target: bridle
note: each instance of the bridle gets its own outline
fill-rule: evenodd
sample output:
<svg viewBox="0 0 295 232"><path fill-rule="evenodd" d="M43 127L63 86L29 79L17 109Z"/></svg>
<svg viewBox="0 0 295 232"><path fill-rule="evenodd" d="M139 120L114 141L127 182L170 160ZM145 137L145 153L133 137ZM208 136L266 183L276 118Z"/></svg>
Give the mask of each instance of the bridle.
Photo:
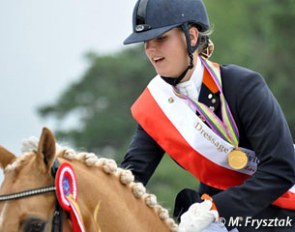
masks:
<svg viewBox="0 0 295 232"><path fill-rule="evenodd" d="M48 186L46 187L36 188L23 191L10 194L8 194L0 195L0 202L8 201L13 200L39 195L51 192L56 192L56 186ZM56 197L56 204L53 217L52 224L52 232L62 232L62 214L63 210L58 201ZM60 165L60 164L56 158L51 168L51 172L53 177L55 178L55 176Z"/></svg>
<svg viewBox="0 0 295 232"><path fill-rule="evenodd" d="M24 198L28 197L42 194L50 192L55 192L56 188L55 186L49 186L47 187L38 188L30 189L25 191L13 193L12 194L8 194L0 195L0 202L5 201L14 200L22 198Z"/></svg>

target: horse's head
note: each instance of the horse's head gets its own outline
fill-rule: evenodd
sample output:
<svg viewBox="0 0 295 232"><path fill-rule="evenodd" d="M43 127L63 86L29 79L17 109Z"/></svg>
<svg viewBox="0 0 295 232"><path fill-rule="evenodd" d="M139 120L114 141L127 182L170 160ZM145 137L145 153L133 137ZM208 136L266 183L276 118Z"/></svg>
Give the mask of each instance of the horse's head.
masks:
<svg viewBox="0 0 295 232"><path fill-rule="evenodd" d="M177 226L173 219L169 217L168 211L158 204L154 196L145 192L144 185L135 182L131 171L118 168L116 162L110 159L98 158L94 153L81 152L77 153L71 149L63 148L57 152L55 139L52 133L44 128L37 146L30 146L30 150L18 157L0 146L0 165L4 172L4 180L0 188L0 232L55 232L86 231L92 232L105 231L109 232L126 231L130 232L141 231L177 231ZM71 193L67 194L70 182L75 183ZM67 201L71 202L70 209L63 204ZM67 195L63 200L63 194ZM58 174L54 177L56 170ZM74 174L72 179L70 173Z"/></svg>
<svg viewBox="0 0 295 232"><path fill-rule="evenodd" d="M4 172L4 180L1 185L0 192L0 231L19 232L24 232L28 231L41 232L49 231L51 227L51 222L54 213L55 199L56 201L54 190L49 188L46 190L44 187L54 186L54 179L51 173L51 168L55 158L56 145L54 136L48 129L44 128L39 141L34 151L26 152L20 156L16 156L4 148L0 146L0 165ZM40 187L44 191L48 191L46 193L34 196L23 197L20 192L27 191L22 195L34 195L32 191L28 191L26 190L39 189Z"/></svg>

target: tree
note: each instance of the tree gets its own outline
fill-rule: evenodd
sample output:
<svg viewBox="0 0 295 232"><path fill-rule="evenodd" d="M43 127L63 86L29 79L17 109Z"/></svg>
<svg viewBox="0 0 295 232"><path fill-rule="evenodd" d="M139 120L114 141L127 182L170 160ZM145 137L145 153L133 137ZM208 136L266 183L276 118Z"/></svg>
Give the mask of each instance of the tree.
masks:
<svg viewBox="0 0 295 232"><path fill-rule="evenodd" d="M102 56L92 53L88 53L86 57L90 64L89 68L80 80L71 84L59 98L56 104L39 107L39 112L42 117L54 117L61 123L69 118L76 117L75 124L68 130L61 129L56 132L58 138L66 139L79 148L84 147L93 152L100 152L105 147L111 147L116 150L127 144L126 138L129 138L134 130L135 124L131 117L129 109L132 103L148 81L154 74L152 69L146 59L142 49L136 48L132 48L113 55Z"/></svg>

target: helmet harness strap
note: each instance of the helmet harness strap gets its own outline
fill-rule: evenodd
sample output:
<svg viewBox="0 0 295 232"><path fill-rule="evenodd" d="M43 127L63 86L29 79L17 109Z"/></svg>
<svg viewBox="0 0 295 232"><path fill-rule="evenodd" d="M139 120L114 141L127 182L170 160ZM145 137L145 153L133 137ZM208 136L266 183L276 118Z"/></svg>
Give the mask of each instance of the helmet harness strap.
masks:
<svg viewBox="0 0 295 232"><path fill-rule="evenodd" d="M188 22L181 24L181 29L182 29L185 35L187 46L188 55L190 59L190 62L188 66L182 73L180 76L173 80L172 85L175 86L179 83L180 83L183 78L184 78L188 71L194 67L194 63L193 52L197 49L198 45L198 42L195 46L191 46L191 41L189 31L189 24ZM163 77L165 79L169 77Z"/></svg>

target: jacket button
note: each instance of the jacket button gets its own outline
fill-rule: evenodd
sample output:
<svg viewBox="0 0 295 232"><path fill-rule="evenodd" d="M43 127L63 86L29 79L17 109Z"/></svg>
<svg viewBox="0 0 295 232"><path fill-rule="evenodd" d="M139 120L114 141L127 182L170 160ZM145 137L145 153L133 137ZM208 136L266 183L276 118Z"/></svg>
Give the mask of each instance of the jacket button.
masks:
<svg viewBox="0 0 295 232"><path fill-rule="evenodd" d="M173 103L174 101L173 97L170 97L168 100L169 103Z"/></svg>

